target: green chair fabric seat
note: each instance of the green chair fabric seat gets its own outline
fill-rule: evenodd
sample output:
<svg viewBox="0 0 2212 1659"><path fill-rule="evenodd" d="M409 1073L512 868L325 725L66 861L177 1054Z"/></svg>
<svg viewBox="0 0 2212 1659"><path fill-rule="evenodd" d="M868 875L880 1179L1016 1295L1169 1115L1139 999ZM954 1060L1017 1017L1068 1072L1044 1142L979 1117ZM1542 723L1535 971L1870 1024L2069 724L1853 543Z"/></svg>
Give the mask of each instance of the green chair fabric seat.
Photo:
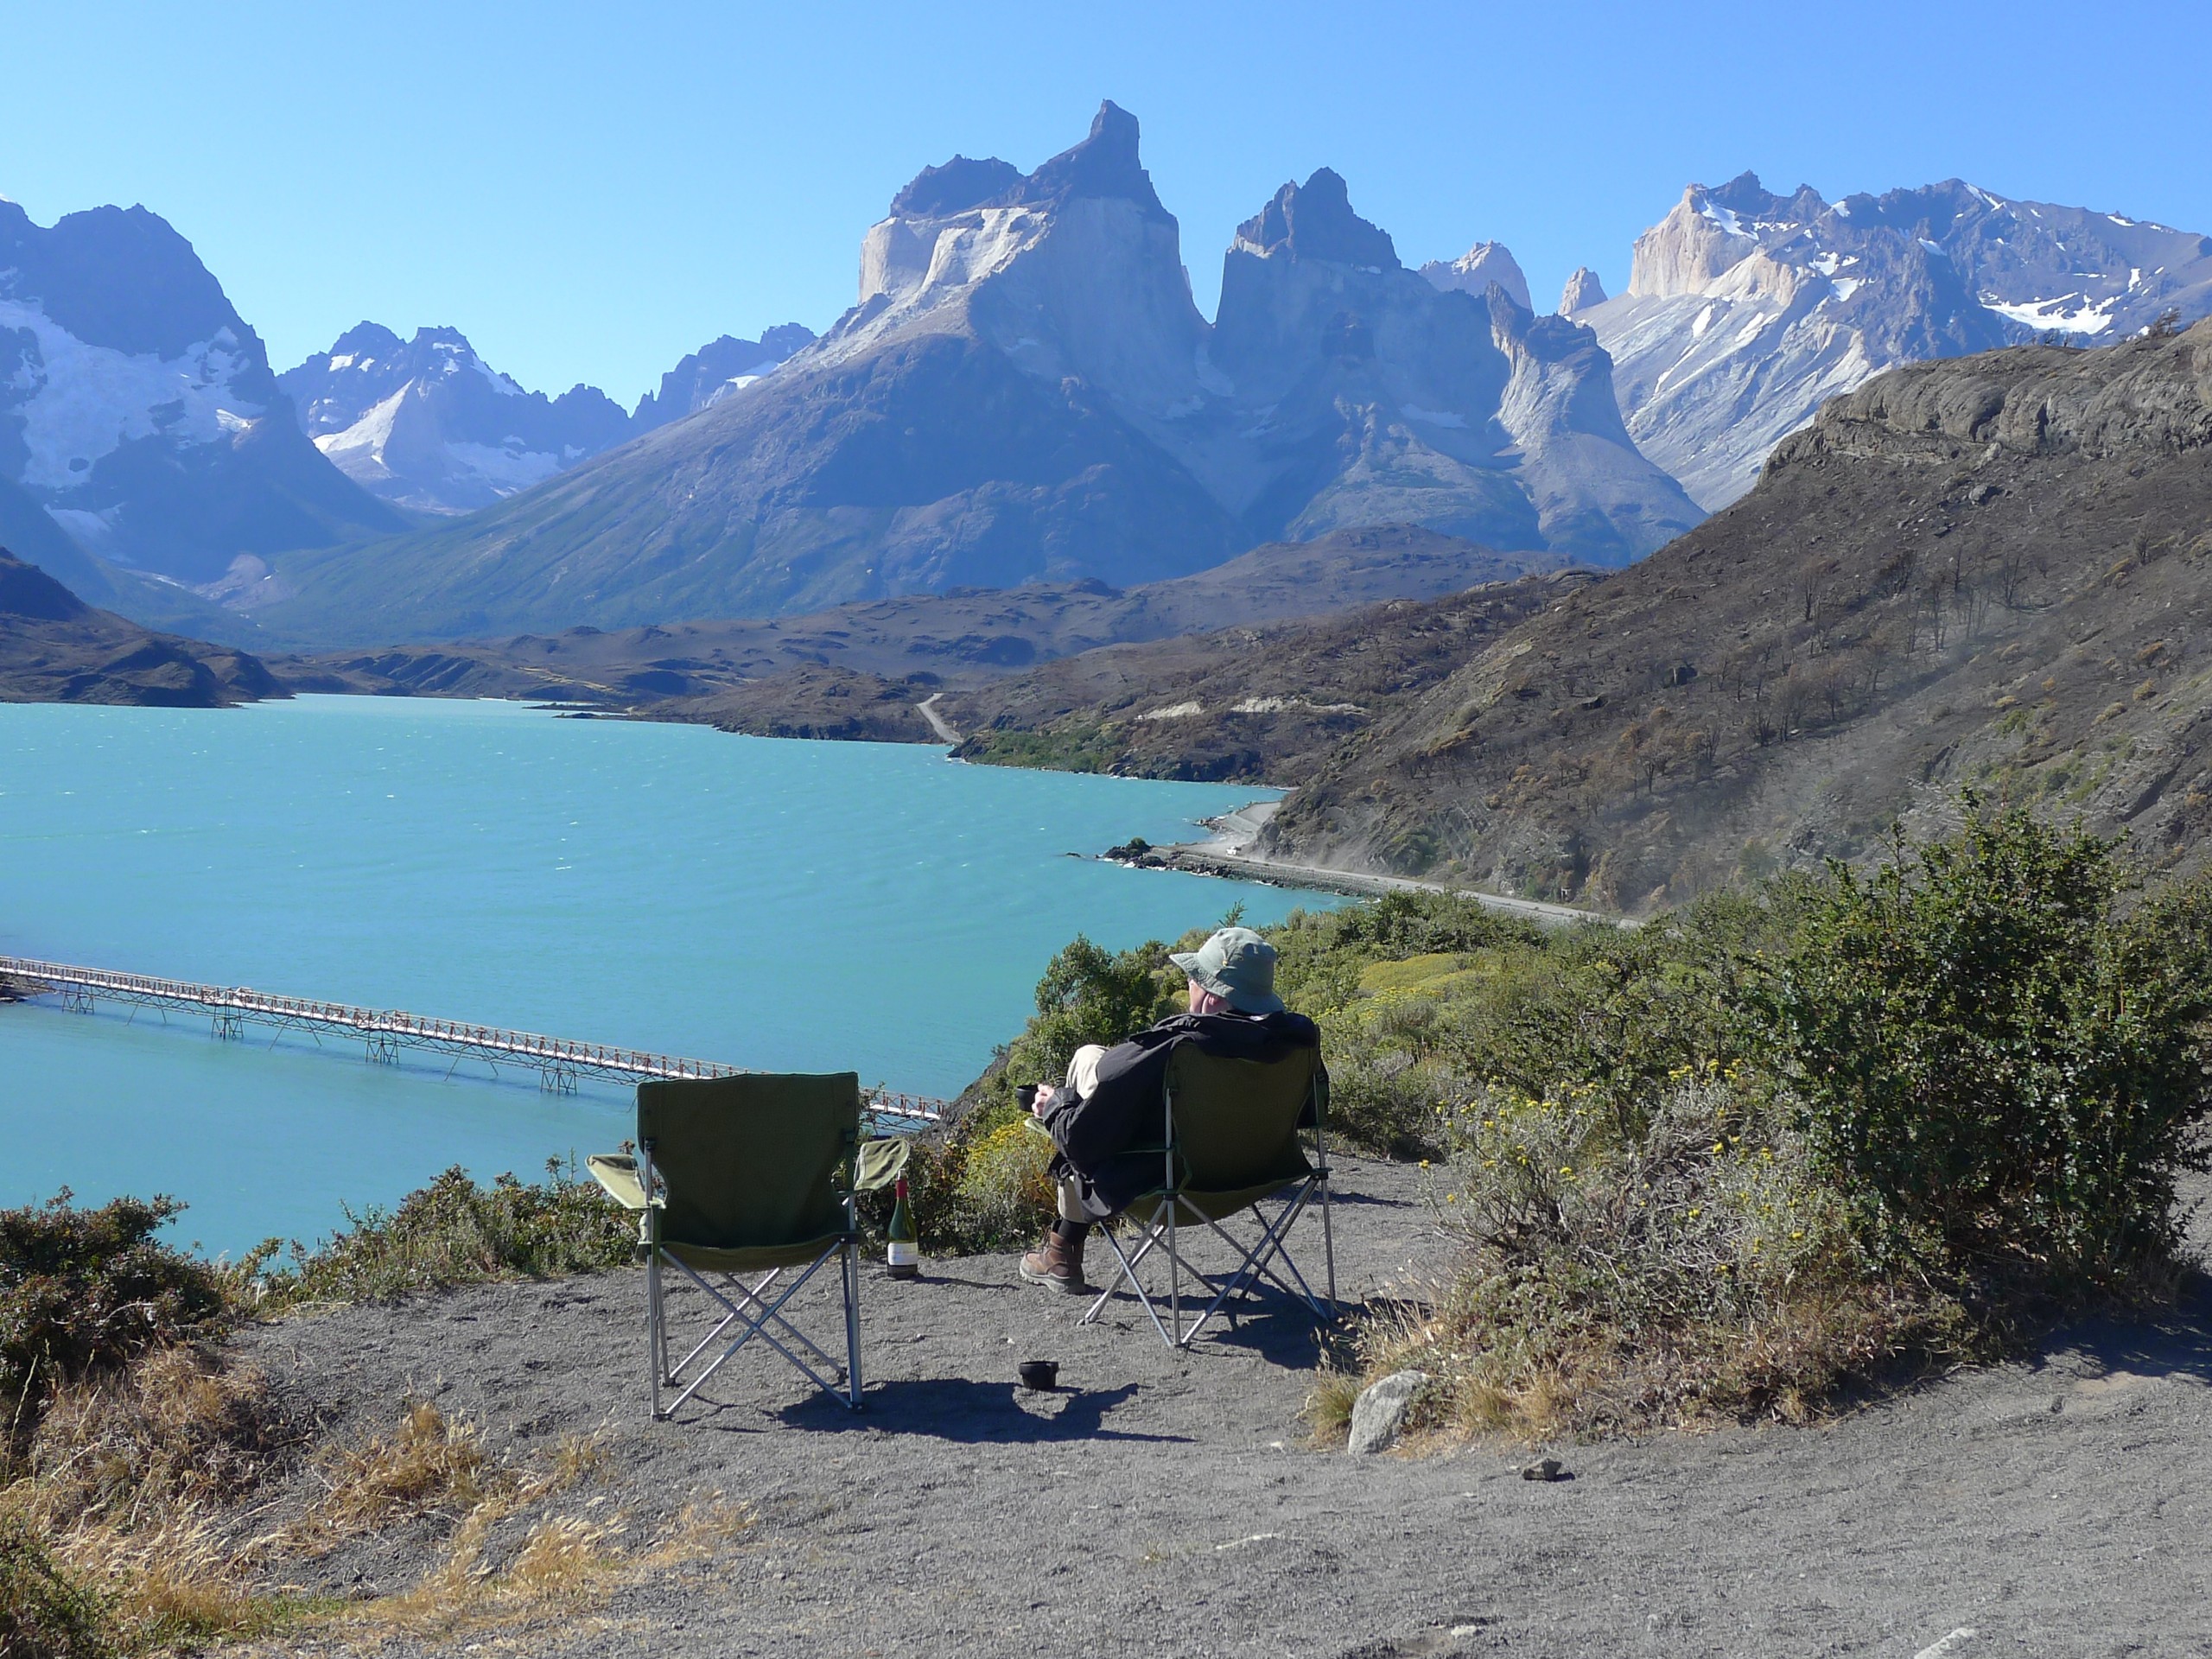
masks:
<svg viewBox="0 0 2212 1659"><path fill-rule="evenodd" d="M854 1197L889 1184L904 1167L911 1144L903 1136L863 1140L857 1074L770 1074L647 1082L637 1089L637 1154L594 1155L587 1166L612 1198L639 1217L647 1275L649 1353L654 1418L671 1417L714 1373L757 1337L826 1391L856 1410L862 1390L858 1344L859 1231ZM834 1260L839 1263L846 1338L842 1389L823 1374L842 1368L784 1316L783 1309L819 1268ZM712 1329L683 1358L671 1364L665 1269L671 1266L710 1299ZM667 1388L680 1390L664 1410L660 1397ZM734 1325L739 1334L708 1357Z"/></svg>
<svg viewBox="0 0 2212 1659"><path fill-rule="evenodd" d="M1140 1299L1161 1338L1173 1347L1186 1347L1216 1313L1267 1279L1306 1305L1318 1319L1334 1317L1333 1245L1325 1141L1326 1086L1316 1051L1300 1050L1269 1064L1212 1056L1185 1042L1170 1053L1163 1090L1161 1141L1137 1151L1156 1153L1161 1159L1162 1183L1127 1205L1120 1217L1139 1230L1137 1247L1126 1252L1110 1228L1104 1235L1120 1271L1083 1317L1090 1323L1125 1284ZM1326 1269L1326 1298L1315 1295L1287 1251L1290 1230L1318 1197ZM1195 1227L1224 1239L1236 1253L1236 1266L1225 1275L1206 1273L1191 1262L1180 1234ZM1156 1251L1168 1266L1167 1322L1137 1270ZM1212 1299L1186 1328L1182 1325L1182 1278L1186 1274ZM1261 1232L1250 1246L1221 1224L1247 1210L1255 1214ZM1311 1130L1313 1154L1310 1159L1301 1137Z"/></svg>

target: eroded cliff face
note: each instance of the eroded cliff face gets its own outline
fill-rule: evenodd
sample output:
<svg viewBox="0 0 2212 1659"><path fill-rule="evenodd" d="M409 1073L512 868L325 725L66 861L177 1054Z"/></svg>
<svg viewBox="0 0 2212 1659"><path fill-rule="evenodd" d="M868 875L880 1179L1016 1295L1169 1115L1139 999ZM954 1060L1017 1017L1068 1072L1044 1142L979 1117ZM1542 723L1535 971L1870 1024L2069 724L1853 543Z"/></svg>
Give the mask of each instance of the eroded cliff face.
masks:
<svg viewBox="0 0 2212 1659"><path fill-rule="evenodd" d="M1404 269L1388 235L1352 211L1343 180L1325 168L1301 186L1289 185L1240 230L1226 257L1211 358L1230 385L1246 471L1229 500L1262 533L1306 536L1357 523L1415 522L1503 547L1548 547L1598 564L1618 564L1642 555L1697 520L1698 512L1669 477L1636 452L1614 404L1610 364L1590 331L1557 319L1537 320L1498 283L1475 295Z"/></svg>
<svg viewBox="0 0 2212 1659"><path fill-rule="evenodd" d="M1702 505L1718 509L1749 488L1772 446L1808 423L1821 403L1900 363L1977 353L2053 332L2102 343L2142 329L2170 306L2191 318L2212 309L2212 240L2117 215L2002 198L1959 181L1828 203L1807 186L1786 197L1765 191L1749 173L1715 189L1693 185L1666 217L1637 240L1629 291L1610 301L1576 296L1571 313L1594 327L1615 360L1617 391L1630 430L1646 454L1675 474Z"/></svg>
<svg viewBox="0 0 2212 1659"><path fill-rule="evenodd" d="M1780 447L1750 495L1637 566L1585 586L1488 645L1417 702L1348 744L1285 807L1268 832L1272 851L1325 862L1477 880L1497 888L1643 912L1741 875L1873 850L1893 817L1935 811L1966 783L2131 833L2137 853L2160 864L2193 867L2212 847L2212 677L2202 652L2212 632L2212 321L2182 334L2089 351L2029 346L1894 371L1826 405L1815 423Z"/></svg>

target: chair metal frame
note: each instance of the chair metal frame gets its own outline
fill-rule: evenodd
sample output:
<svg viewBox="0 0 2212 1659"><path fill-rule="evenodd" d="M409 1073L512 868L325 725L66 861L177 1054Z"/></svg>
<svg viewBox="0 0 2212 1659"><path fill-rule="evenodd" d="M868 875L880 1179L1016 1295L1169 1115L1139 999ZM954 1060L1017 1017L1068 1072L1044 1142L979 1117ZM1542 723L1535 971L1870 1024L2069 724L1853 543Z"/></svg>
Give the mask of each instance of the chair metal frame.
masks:
<svg viewBox="0 0 2212 1659"><path fill-rule="evenodd" d="M639 1178L647 1196L641 1242L646 1252L648 1346L653 1421L668 1421L716 1373L757 1336L814 1383L851 1411L861 1410L862 1382L859 1344L859 1230L855 1192L845 1194L846 1231L804 1267L769 1269L751 1285L736 1273L707 1275L663 1247L659 1236L660 1205L654 1201L653 1141L642 1140L639 1147ZM845 1387L840 1389L781 1341L769 1327L776 1326L832 1372L837 1363L781 1315L785 1304L834 1256L840 1256L841 1288L846 1336ZM724 1311L721 1318L683 1359L670 1364L666 1301L662 1268L664 1256ZM688 1379L685 1373L734 1324L744 1326L743 1332ZM664 1409L661 1404L662 1392L674 1388L681 1390ZM796 1276L768 1300L780 1277L795 1271Z"/></svg>
<svg viewBox="0 0 2212 1659"><path fill-rule="evenodd" d="M1191 1206L1192 1213L1237 1254L1237 1265L1224 1279L1207 1273L1185 1258L1180 1242L1179 1217L1185 1192L1198 1193L1180 1181L1172 1070L1163 1086L1162 1186L1142 1198L1159 1205L1133 1251L1124 1251L1109 1223L1099 1229L1116 1261L1119 1275L1095 1299L1078 1323L1092 1324L1125 1283L1141 1304L1163 1342L1172 1348L1187 1350L1202 1328L1236 1296L1254 1292L1262 1276L1306 1306L1319 1322L1330 1323L1338 1314L1328 1162L1325 1147L1325 1108L1317 1077L1309 1086L1308 1102L1313 1111L1314 1157L1309 1172L1244 1205L1261 1223L1260 1238L1250 1249L1221 1225L1221 1220ZM1318 1193L1323 1225L1326 1298L1317 1298L1287 1250L1288 1233ZM1135 1271L1157 1248L1168 1258L1168 1320L1163 1324L1158 1306ZM1182 1276L1186 1274L1214 1295L1185 1330L1182 1323ZM1272 1219L1262 1206L1274 1198L1281 1202ZM1279 1261L1296 1287L1273 1269Z"/></svg>

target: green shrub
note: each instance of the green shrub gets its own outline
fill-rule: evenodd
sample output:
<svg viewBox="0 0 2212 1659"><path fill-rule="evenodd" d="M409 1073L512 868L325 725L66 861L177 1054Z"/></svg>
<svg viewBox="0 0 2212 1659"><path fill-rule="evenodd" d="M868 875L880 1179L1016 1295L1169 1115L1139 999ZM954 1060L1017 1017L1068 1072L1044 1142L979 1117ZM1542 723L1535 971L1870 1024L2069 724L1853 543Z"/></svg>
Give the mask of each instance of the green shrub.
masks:
<svg viewBox="0 0 2212 1659"><path fill-rule="evenodd" d="M1119 953L1109 952L1080 934L1052 957L1035 991L1036 1016L1009 1047L1003 1075L1007 1099L1014 1085L1061 1080L1075 1050L1086 1044L1112 1046L1184 1008L1185 978L1166 962L1168 946L1154 939Z"/></svg>
<svg viewBox="0 0 2212 1659"><path fill-rule="evenodd" d="M58 1389L93 1371L118 1366L149 1347L218 1332L232 1317L231 1284L223 1272L154 1240L155 1232L184 1207L171 1198L118 1198L97 1208L79 1208L67 1189L43 1205L0 1211L0 1383L10 1415L10 1451L18 1452L35 1429L44 1406Z"/></svg>
<svg viewBox="0 0 2212 1659"><path fill-rule="evenodd" d="M114 1650L106 1636L105 1611L99 1598L54 1561L38 1529L21 1516L0 1512L0 1655L25 1659L104 1659Z"/></svg>
<svg viewBox="0 0 2212 1659"><path fill-rule="evenodd" d="M629 1263L637 1239L637 1223L593 1182L557 1160L549 1160L545 1182L525 1185L512 1173L501 1174L486 1188L455 1166L389 1210L346 1211L348 1225L312 1251L295 1243L289 1268L267 1276L268 1291L279 1300L367 1300L484 1281L603 1271Z"/></svg>
<svg viewBox="0 0 2212 1659"><path fill-rule="evenodd" d="M1485 1088L1451 1117L1452 1154L1433 1198L1446 1234L1459 1241L1463 1257L1440 1305L1417 1322L1382 1313L1366 1321L1358 1340L1370 1372L1419 1365L1439 1380L1421 1409L1429 1427L1470 1431L1503 1429L1537 1437L1681 1424L1712 1415L1802 1420L1840 1393L1917 1358L1949 1354L1955 1343L1951 1309L1942 1300L1872 1280L1841 1203L1815 1178L1802 1142L1756 1085L1709 1066L1701 1076L1681 1075L1658 1089L1629 1139L1593 1084L1541 1096Z"/></svg>
<svg viewBox="0 0 2212 1659"><path fill-rule="evenodd" d="M1802 1103L1822 1176L1848 1198L1869 1243L1972 1290L2032 1286L2069 1297L2090 1289L2117 1291L2167 1268L2176 1243L2175 1178L2205 1163L2199 1128L2209 1110L2204 1023L2212 1011L2212 899L2202 882L2168 893L2130 916L2121 907L2132 884L2111 841L2042 825L2021 810L1986 811L1971 805L1957 836L1916 847L1898 842L1890 864L1865 877L1838 865L1805 915L1800 938L1759 999L1779 1077Z"/></svg>

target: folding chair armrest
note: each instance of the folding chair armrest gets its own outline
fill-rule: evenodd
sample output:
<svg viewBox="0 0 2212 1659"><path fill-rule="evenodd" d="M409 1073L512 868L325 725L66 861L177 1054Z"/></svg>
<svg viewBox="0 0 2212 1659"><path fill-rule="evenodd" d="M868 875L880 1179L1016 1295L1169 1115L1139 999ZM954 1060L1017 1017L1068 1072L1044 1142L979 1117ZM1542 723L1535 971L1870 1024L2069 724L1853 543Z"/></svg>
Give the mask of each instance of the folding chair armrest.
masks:
<svg viewBox="0 0 2212 1659"><path fill-rule="evenodd" d="M606 1192L626 1210L642 1212L647 1206L647 1199L638 1168L638 1160L632 1154L592 1154L586 1161L590 1173ZM655 1207L664 1207L664 1198L656 1195L652 1202Z"/></svg>
<svg viewBox="0 0 2212 1659"><path fill-rule="evenodd" d="M857 1146L854 1164L852 1188L855 1192L880 1190L891 1185L905 1170L911 1156L912 1143L912 1136L900 1135L863 1139Z"/></svg>

